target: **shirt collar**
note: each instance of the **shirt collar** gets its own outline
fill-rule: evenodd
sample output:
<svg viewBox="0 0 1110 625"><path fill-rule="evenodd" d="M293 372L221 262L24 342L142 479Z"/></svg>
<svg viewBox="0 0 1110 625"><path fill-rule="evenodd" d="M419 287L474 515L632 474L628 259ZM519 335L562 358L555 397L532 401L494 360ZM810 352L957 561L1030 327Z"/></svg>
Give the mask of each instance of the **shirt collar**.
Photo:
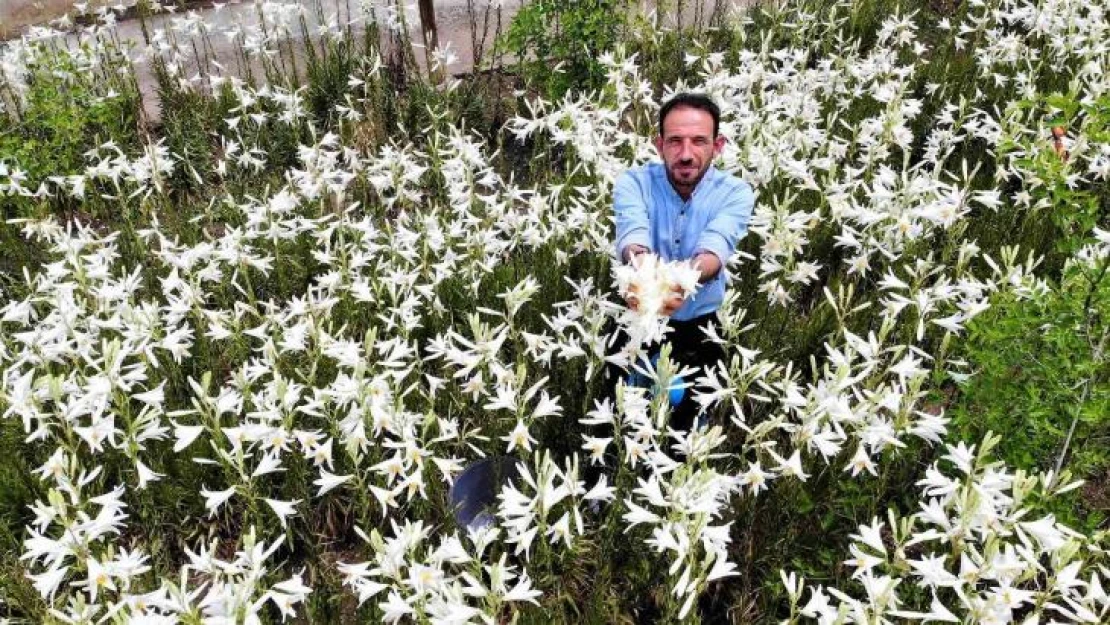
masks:
<svg viewBox="0 0 1110 625"><path fill-rule="evenodd" d="M718 169L711 163L702 178L692 191L690 197L691 202L697 196L702 189L707 188L712 180L716 176ZM685 202L672 185L666 173L665 165L660 162L658 171L663 178L667 187L671 190L675 198L681 201Z"/></svg>
<svg viewBox="0 0 1110 625"><path fill-rule="evenodd" d="M716 175L717 171L716 166L711 163L702 178L691 194L691 199L698 194L700 190L708 187L710 183Z"/></svg>

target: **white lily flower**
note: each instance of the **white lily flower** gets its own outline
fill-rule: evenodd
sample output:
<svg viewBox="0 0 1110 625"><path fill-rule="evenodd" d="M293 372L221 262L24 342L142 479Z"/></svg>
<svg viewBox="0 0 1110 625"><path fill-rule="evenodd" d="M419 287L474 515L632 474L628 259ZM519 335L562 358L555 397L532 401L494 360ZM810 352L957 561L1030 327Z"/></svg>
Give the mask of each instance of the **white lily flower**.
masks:
<svg viewBox="0 0 1110 625"><path fill-rule="evenodd" d="M324 469L320 469L320 477L312 482L319 487L315 497L320 497L339 486L353 479L354 475L339 475L333 474Z"/></svg>
<svg viewBox="0 0 1110 625"><path fill-rule="evenodd" d="M206 498L205 506L209 513L210 519L216 512L216 511L234 495L236 491L235 486L222 491L209 491L203 488L200 492Z"/></svg>

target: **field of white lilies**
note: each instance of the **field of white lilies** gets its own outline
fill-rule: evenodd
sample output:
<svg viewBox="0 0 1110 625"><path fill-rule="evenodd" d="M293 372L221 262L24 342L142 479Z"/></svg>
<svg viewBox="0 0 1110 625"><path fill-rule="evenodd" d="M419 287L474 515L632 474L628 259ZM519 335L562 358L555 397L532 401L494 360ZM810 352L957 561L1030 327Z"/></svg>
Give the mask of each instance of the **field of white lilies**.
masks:
<svg viewBox="0 0 1110 625"><path fill-rule="evenodd" d="M511 60L544 50L489 48L473 74L449 75L450 48L426 52L405 35L417 12L398 3L257 1L241 23L216 27L190 11L155 18L157 3L139 2L145 42L120 40L112 11L85 12L0 45L0 589L0 622L125 623L401 622L406 623L821 622L1110 623L1105 447L1110 409L1110 21L1108 0L786 1L718 14L712 28L664 28L660 13L625 20L615 45L585 52L594 73L556 94ZM717 165L751 183L758 198L749 231L732 260L718 337L728 357L709 373L681 378L709 418L706 429L670 429L666 388L679 372L666 359L646 370L654 389L605 378L609 338L621 326L638 338L659 334L665 318L626 309L619 292L659 276L618 266L613 249L611 186L624 169L653 160L658 105L676 91L705 91L721 105L726 148ZM996 357L1056 337L1078 378L1049 388L1023 382L1001 426L971 401ZM450 486L483 457L515 466L479 522L459 521ZM501 29L499 3L471 2L470 14ZM1040 356L1004 369L999 385L1035 370ZM1022 407L1048 395L1073 397L1055 412ZM141 95L138 68L157 77L157 94ZM232 41L235 55L217 59L214 40ZM608 361L628 365L637 341ZM1023 315L1041 320L1002 336ZM159 120L143 107L157 97Z"/></svg>

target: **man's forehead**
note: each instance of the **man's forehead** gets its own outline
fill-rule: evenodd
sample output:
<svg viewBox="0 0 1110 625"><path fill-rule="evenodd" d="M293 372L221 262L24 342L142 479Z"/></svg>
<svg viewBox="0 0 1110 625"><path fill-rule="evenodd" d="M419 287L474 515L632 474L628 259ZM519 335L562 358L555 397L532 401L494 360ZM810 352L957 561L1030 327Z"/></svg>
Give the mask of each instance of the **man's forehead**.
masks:
<svg viewBox="0 0 1110 625"><path fill-rule="evenodd" d="M669 111L663 122L662 136L667 137L674 135L689 136L711 136L713 129L713 116L708 112L697 108L682 106L678 106Z"/></svg>

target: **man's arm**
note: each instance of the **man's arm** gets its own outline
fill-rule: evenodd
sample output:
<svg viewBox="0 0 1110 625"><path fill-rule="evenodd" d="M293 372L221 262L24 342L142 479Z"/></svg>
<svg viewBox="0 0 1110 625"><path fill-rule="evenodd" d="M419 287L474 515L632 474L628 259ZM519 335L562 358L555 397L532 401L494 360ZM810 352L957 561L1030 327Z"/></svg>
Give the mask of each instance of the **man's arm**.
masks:
<svg viewBox="0 0 1110 625"><path fill-rule="evenodd" d="M638 182L630 171L625 171L616 181L613 193L614 217L616 228L615 246L618 259L624 262L631 262L633 256L651 251L650 214Z"/></svg>
<svg viewBox="0 0 1110 625"><path fill-rule="evenodd" d="M727 196L724 202L699 236L695 249L697 251L691 262L701 271L700 282L704 283L717 277L727 259L731 257L739 240L746 232L754 205L754 194L747 182L742 185Z"/></svg>

